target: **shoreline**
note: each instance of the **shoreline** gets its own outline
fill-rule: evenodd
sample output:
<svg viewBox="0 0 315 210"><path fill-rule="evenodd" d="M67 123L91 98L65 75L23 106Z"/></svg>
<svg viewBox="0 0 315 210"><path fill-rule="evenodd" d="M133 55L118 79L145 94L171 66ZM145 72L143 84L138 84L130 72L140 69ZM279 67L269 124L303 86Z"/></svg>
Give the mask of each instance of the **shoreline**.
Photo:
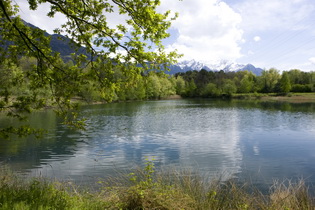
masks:
<svg viewBox="0 0 315 210"><path fill-rule="evenodd" d="M257 100L265 102L267 101L274 102L280 102L299 103L315 103L315 93L289 93L286 95L278 95L274 93L262 94L264 93L250 93L246 94L236 94L232 96L231 95L231 99L248 100Z"/></svg>
<svg viewBox="0 0 315 210"><path fill-rule="evenodd" d="M156 170L153 162L149 161L144 168L136 170L132 173L123 175L120 174L107 181L98 181L99 189L95 190L77 185L71 182L50 181L42 177L36 177L28 180L13 173L6 169L0 168L0 205L1 209L110 209L276 209L314 209L315 205L315 199L304 180L293 182L289 180L277 181L270 187L268 193L264 193L255 187L249 182L238 182L232 179L225 181L216 180L216 179L208 181L203 179L200 174L196 174L191 171L165 171L162 173Z"/></svg>

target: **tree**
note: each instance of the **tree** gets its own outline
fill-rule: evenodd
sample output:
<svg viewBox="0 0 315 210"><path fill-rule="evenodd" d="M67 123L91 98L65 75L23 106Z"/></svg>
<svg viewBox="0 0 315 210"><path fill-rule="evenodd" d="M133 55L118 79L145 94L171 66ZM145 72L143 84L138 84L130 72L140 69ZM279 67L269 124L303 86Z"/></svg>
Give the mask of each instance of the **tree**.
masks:
<svg viewBox="0 0 315 210"><path fill-rule="evenodd" d="M197 92L196 94L197 87L193 79L192 79L184 85L186 86L185 96L190 97L196 97Z"/></svg>
<svg viewBox="0 0 315 210"><path fill-rule="evenodd" d="M154 99L159 99L161 95L161 89L162 89L159 77L153 72L150 72L149 74L146 82L147 98Z"/></svg>
<svg viewBox="0 0 315 210"><path fill-rule="evenodd" d="M186 86L185 81L181 76L177 76L175 80L176 80L175 83L176 90L176 94L181 95L183 95L185 92Z"/></svg>
<svg viewBox="0 0 315 210"><path fill-rule="evenodd" d="M216 97L220 96L221 92L220 91L217 87L216 84L212 83L208 83L203 90L201 94L201 96L206 97Z"/></svg>
<svg viewBox="0 0 315 210"><path fill-rule="evenodd" d="M176 93L176 88L172 83L170 79L169 80L168 75L163 75L165 74L161 75L160 74L160 78L159 76L161 87L160 98L165 98L169 96L177 94Z"/></svg>
<svg viewBox="0 0 315 210"><path fill-rule="evenodd" d="M280 78L279 70L272 68L271 69L263 71L261 76L260 77L260 84L262 92L264 92L269 93L274 91L277 83Z"/></svg>
<svg viewBox="0 0 315 210"><path fill-rule="evenodd" d="M156 11L160 3L160 0L93 0L89 1L83 0L69 0L65 1L55 0L28 0L29 8L35 11L40 4L50 4L50 12L46 15L52 18L58 13L64 14L66 22L59 28L55 29L55 33L64 35L72 40L72 44L76 49L84 45L89 56L82 54L72 54L73 65L65 65L58 52L54 52L49 45L50 37L45 35L43 31L37 28L32 28L18 17L19 7L13 0L0 0L0 65L6 64L9 71L15 71L13 64L17 66L22 65L19 61L22 56L35 59L36 63L27 73L23 73L20 78L30 85L30 94L21 98L16 98L10 90L0 90L0 112L5 111L11 115L20 117L26 112L43 107L49 103L58 108L59 113L63 116L66 124L82 128L83 122L77 116L75 112L71 111L69 116L69 111L77 106L71 102L71 98L79 94L83 86L91 82L100 89L100 96L105 96L104 100L110 101L114 95L107 95L107 93L114 93L117 86L113 79L117 68L128 78L152 68L156 69L174 62L178 56L175 52L165 53L161 40L169 36L166 30L170 27L171 22L178 16L170 17L170 10L162 14ZM107 16L115 12L126 17L126 22L111 28L108 23ZM10 133L21 134L25 133L29 134L34 131L25 127L17 128L7 127L0 130L1 136L6 136ZM37 91L45 87L50 90L52 98L48 103L44 96L38 96ZM103 49L98 51L95 49Z"/></svg>
<svg viewBox="0 0 315 210"><path fill-rule="evenodd" d="M243 93L247 93L251 92L254 86L254 79L255 75L253 75L253 73L248 71L244 71L243 73L244 75L242 79L241 78L240 83L238 88L238 92Z"/></svg>
<svg viewBox="0 0 315 210"><path fill-rule="evenodd" d="M235 84L232 80L228 79L224 80L224 82L222 88L222 93L228 95L226 96L231 96L235 93L237 92L237 88Z"/></svg>
<svg viewBox="0 0 315 210"><path fill-rule="evenodd" d="M283 72L280 80L280 89L281 93L288 93L291 89L291 83L287 72Z"/></svg>
<svg viewBox="0 0 315 210"><path fill-rule="evenodd" d="M289 71L288 74L289 77L291 82L293 83L291 84L302 84L302 74L301 70L297 69L293 69Z"/></svg>

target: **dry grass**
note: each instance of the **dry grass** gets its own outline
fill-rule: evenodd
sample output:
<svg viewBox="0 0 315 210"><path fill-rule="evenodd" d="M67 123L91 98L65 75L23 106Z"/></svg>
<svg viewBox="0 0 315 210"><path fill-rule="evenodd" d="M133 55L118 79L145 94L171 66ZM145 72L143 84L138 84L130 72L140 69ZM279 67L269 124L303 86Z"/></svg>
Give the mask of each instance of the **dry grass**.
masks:
<svg viewBox="0 0 315 210"><path fill-rule="evenodd" d="M189 170L182 169L178 170L172 169L167 170L155 171L154 166L150 161L144 169L135 170L135 172L128 175L121 174L104 182L100 182L101 185L100 190L88 193L88 190L80 190L75 186L57 182L50 183L44 180L37 179L27 182L19 179L11 173L1 173L0 178L0 209L219 209L239 209L243 210L248 209L266 209L270 210L287 209L315 209L314 198L310 196L309 191L303 180L296 183L289 181L279 182L275 182L267 195L254 188L250 183L245 183L241 184L231 180L227 181L213 180L208 180L201 176L200 173Z"/></svg>
<svg viewBox="0 0 315 210"><path fill-rule="evenodd" d="M300 103L314 103L315 101L315 93L290 93L286 95L278 95L274 93L265 94L263 93L249 93L247 94L237 94L233 95L233 98L240 99L251 99L256 100L258 99L262 101L277 101L281 102Z"/></svg>

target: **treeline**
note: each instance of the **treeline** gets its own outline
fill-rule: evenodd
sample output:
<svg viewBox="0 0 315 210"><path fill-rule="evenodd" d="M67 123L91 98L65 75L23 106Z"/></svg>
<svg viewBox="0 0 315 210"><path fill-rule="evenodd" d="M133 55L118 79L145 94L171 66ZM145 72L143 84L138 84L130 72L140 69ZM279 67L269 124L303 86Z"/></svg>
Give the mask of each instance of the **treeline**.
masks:
<svg viewBox="0 0 315 210"><path fill-rule="evenodd" d="M176 94L185 97L214 97L231 96L236 93L274 93L285 94L291 92L315 92L315 72L304 72L296 69L282 72L273 68L268 70L264 70L260 76L257 76L251 72L247 71L233 72L227 72L221 71L215 72L203 70L197 71L189 71L182 73L178 73L172 76L162 72L149 71L145 72L139 67L122 66L118 66L113 69L112 65L107 65L104 63L97 68L98 79L90 78L89 67L85 68L85 72L80 72L81 76L77 76L81 81L73 79L66 81L60 81L62 88L58 89L52 89L49 84L49 77L47 84L38 89L38 84L30 83L29 78L33 76L31 71L37 66L36 59L22 58L14 64L5 62L0 65L0 96L3 102L10 97L16 98L34 95L41 100L39 105L48 105L47 100L53 98L53 94L60 94L60 91L67 91L72 93L71 97L74 98L84 99L88 102L99 101L119 101L134 100L161 99ZM65 90L69 81L78 83L77 90ZM62 63L63 68L71 72L75 65L72 62ZM127 75L125 74L126 70L121 68L125 68L132 73ZM97 80L101 80L104 85L100 86ZM72 74L77 75L74 69Z"/></svg>
<svg viewBox="0 0 315 210"><path fill-rule="evenodd" d="M231 72L227 72L221 71L215 72L203 70L197 71L189 71L182 73L177 73L175 76L176 80L184 80L185 87L180 89L179 94L186 97L213 97L230 96L236 93L273 93L286 94L290 92L315 92L315 72L305 72L295 69L288 71L284 71L281 73L276 69L272 68L268 70L264 70L260 76L257 76L251 72L247 71Z"/></svg>
<svg viewBox="0 0 315 210"><path fill-rule="evenodd" d="M23 57L14 63L10 62L4 62L0 63L0 110L8 100L31 100L35 97L45 105L56 104L48 101L61 95L63 91L67 91L69 99L82 99L88 102L99 101L104 101L108 102L117 101L135 100L156 99L164 98L176 94L176 85L177 79L162 72L149 71L145 72L140 67L120 65L114 66L105 62L91 68L88 64L81 73L77 71L76 64L71 61L65 63L60 59L60 65L68 75L68 80L63 79L59 81L60 87L51 87L50 81L57 78L45 78L44 82L37 80L31 80L31 78L37 76L32 72L41 73L36 71L38 63L35 59ZM180 78L182 83L184 88L185 82ZM71 85L75 83L78 85Z"/></svg>

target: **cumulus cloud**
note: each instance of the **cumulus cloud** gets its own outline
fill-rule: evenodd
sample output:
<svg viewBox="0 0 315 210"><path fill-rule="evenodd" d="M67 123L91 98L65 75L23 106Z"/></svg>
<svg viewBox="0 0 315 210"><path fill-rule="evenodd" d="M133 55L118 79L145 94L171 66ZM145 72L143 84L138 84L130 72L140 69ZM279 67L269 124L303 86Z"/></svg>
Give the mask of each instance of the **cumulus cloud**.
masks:
<svg viewBox="0 0 315 210"><path fill-rule="evenodd" d="M167 43L166 49L171 50L177 49L179 53L184 53L183 59L193 59L205 61L214 60L225 59L234 61L241 56L239 45L245 42L243 38L243 31L239 27L242 21L241 16L225 3L220 0L186 0L182 1L174 0L161 0L161 6L158 11L171 10L175 12L179 12L179 17L172 25L172 30L177 32L176 38L172 38L172 43ZM28 2L23 0L16 0L21 9L20 15L25 20L45 30L50 33L66 21L65 17L60 14L53 19L46 16L49 10L49 4L41 4L35 12L28 9ZM116 13L107 14L107 19L112 27L125 21L126 17L120 15Z"/></svg>
<svg viewBox="0 0 315 210"><path fill-rule="evenodd" d="M225 3L218 0L204 0L192 1L188 0L184 1L176 1L162 0L162 7L179 12L179 18L173 23L172 27L179 32L177 40L169 46L167 46L169 50L177 49L179 53L184 53L184 59L195 59L204 61L224 59L231 60L235 60L241 56L239 44L244 41L242 37L243 32L239 27L242 20L241 16Z"/></svg>
<svg viewBox="0 0 315 210"><path fill-rule="evenodd" d="M48 3L44 3L39 5L36 11L29 10L29 5L28 1L22 0L16 0L17 5L19 5L20 10L19 14L23 20L32 24L40 28L45 30L49 33L53 33L53 30L61 26L66 20L65 16L61 14L56 14L54 18L53 19L47 16L48 11L49 13L49 8L50 8Z"/></svg>
<svg viewBox="0 0 315 210"><path fill-rule="evenodd" d="M314 65L315 65L315 57L311 57L310 59L309 57L309 61Z"/></svg>
<svg viewBox="0 0 315 210"><path fill-rule="evenodd" d="M261 39L261 37L257 36L256 36L252 39L256 42L259 42Z"/></svg>
<svg viewBox="0 0 315 210"><path fill-rule="evenodd" d="M59 27L66 22L66 18L63 14L59 13L55 13L57 14L52 18L48 17L47 14L50 10L50 5L49 3L45 3L39 4L39 5L36 11L29 10L29 4L27 1L23 0L15 0L16 4L19 5L20 10L19 14L22 18L24 20L27 22L31 23L36 26L47 31L47 32L52 34L54 29L58 28ZM128 17L125 15L120 15L118 11L118 6L114 5L114 9L113 7L114 12L112 13L106 13L108 24L109 27L114 28L119 24L123 24L126 25L125 22Z"/></svg>

